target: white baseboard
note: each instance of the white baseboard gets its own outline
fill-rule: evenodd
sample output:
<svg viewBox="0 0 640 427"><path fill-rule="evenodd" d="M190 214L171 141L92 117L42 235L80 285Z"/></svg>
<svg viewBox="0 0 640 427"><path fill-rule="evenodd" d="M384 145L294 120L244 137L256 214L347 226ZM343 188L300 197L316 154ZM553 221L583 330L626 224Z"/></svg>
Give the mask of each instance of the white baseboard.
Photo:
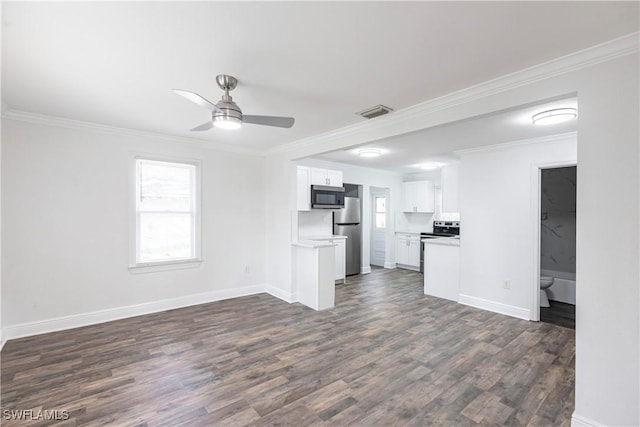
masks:
<svg viewBox="0 0 640 427"><path fill-rule="evenodd" d="M292 303L297 301L296 295L292 293L288 292L276 287L269 284L266 284L264 288L265 292L277 298L289 303Z"/></svg>
<svg viewBox="0 0 640 427"><path fill-rule="evenodd" d="M384 264L384 268L389 269L395 269L396 267L396 263L394 262L385 262Z"/></svg>
<svg viewBox="0 0 640 427"><path fill-rule="evenodd" d="M5 344L7 340L6 339L6 334L4 333L2 329L0 329L0 351L1 351Z"/></svg>
<svg viewBox="0 0 640 427"><path fill-rule="evenodd" d="M371 273L371 266L364 266L366 267L361 267L361 274L367 274Z"/></svg>
<svg viewBox="0 0 640 427"><path fill-rule="evenodd" d="M590 427L603 426L606 424L601 423L575 413L572 414L571 422L571 426L574 427Z"/></svg>
<svg viewBox="0 0 640 427"><path fill-rule="evenodd" d="M485 310L518 318L526 320L530 320L530 310L519 307L509 305L466 295L460 294L459 297L458 302L462 304L478 308Z"/></svg>
<svg viewBox="0 0 640 427"><path fill-rule="evenodd" d="M126 318L211 302L261 293L265 291L265 285L261 284L232 289L208 292L164 300L80 314L8 326L3 328L2 333L3 344L7 340L80 327Z"/></svg>
<svg viewBox="0 0 640 427"><path fill-rule="evenodd" d="M395 263L395 267L408 270L417 271L419 272L420 271L419 267L412 266L403 264Z"/></svg>

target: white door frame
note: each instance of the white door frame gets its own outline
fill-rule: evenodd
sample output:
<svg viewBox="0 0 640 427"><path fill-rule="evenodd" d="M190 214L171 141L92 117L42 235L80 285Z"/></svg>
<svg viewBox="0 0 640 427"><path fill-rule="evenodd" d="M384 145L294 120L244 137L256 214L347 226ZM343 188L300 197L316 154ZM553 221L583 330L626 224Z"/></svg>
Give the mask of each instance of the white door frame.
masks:
<svg viewBox="0 0 640 427"><path fill-rule="evenodd" d="M533 268L532 287L532 305L530 311L530 317L532 321L540 321L540 254L541 246L540 223L541 199L541 179L542 170L577 166L577 161L565 161L563 162L557 162L533 164L531 170L531 187L532 191L531 198L531 214L530 221L533 239L532 252L531 256Z"/></svg>

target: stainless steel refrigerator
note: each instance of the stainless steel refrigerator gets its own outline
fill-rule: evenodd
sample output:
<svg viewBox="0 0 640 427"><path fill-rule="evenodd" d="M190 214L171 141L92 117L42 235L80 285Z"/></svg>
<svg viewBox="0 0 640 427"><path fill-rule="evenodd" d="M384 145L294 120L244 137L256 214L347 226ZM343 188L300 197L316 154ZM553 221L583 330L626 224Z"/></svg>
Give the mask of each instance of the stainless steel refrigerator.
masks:
<svg viewBox="0 0 640 427"><path fill-rule="evenodd" d="M352 197L345 197L345 207L339 210L334 211L333 216L333 231L334 235L346 236L346 275L360 274L361 264L361 212L360 199Z"/></svg>

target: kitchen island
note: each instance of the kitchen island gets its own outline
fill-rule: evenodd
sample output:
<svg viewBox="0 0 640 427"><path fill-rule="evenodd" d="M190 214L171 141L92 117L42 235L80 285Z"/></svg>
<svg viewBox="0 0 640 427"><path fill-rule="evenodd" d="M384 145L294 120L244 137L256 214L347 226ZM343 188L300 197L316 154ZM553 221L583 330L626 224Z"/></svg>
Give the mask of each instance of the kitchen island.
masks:
<svg viewBox="0 0 640 427"><path fill-rule="evenodd" d="M423 239L424 247L424 294L446 299L458 302L459 296L459 250L460 242L459 238L450 238L444 237L440 238Z"/></svg>
<svg viewBox="0 0 640 427"><path fill-rule="evenodd" d="M301 241L291 243L295 250L294 274L297 293L297 300L301 303L316 310L323 310L335 307L335 248L337 244L331 241L311 240Z"/></svg>

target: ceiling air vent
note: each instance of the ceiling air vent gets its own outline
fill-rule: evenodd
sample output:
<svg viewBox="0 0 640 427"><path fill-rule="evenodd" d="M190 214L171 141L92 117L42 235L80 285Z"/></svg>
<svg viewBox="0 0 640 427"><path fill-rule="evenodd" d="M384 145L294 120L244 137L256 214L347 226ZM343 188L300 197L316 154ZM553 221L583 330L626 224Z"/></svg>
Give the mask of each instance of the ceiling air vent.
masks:
<svg viewBox="0 0 640 427"><path fill-rule="evenodd" d="M367 119L370 119L387 114L394 110L390 108L383 105L377 105L360 112L356 113Z"/></svg>

